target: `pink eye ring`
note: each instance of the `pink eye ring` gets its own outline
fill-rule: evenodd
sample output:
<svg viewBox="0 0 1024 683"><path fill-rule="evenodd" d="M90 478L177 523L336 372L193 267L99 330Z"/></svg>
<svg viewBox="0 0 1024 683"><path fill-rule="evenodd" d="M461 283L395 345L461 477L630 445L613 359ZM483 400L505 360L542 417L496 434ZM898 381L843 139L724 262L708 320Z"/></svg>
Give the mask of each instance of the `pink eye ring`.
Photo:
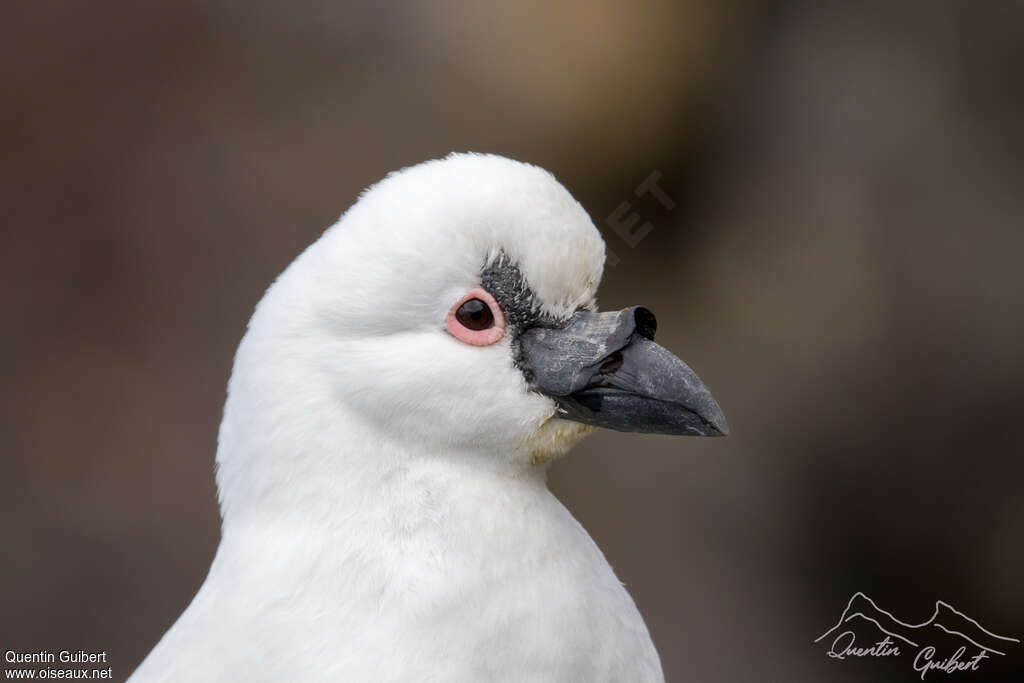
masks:
<svg viewBox="0 0 1024 683"><path fill-rule="evenodd" d="M497 342L503 337L505 330L505 319L500 306L491 294L479 287L472 289L459 299L446 316L446 324L450 333L462 342L475 346L486 346Z"/></svg>

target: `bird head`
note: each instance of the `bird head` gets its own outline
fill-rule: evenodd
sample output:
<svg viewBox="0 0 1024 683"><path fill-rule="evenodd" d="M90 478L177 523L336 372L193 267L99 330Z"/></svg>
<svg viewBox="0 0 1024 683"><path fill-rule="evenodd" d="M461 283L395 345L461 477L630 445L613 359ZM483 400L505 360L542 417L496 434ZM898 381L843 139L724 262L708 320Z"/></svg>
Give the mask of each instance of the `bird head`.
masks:
<svg viewBox="0 0 1024 683"><path fill-rule="evenodd" d="M333 439L342 451L347 440L361 438L413 452L464 453L530 465L558 456L594 427L675 434L716 435L727 432L725 418L706 387L682 361L654 342L655 317L641 306L601 314L594 299L604 265L604 242L585 211L551 174L537 167L492 155L456 154L391 174L370 189L277 279L257 308L235 360L218 457L222 479L243 468L234 451L267 448L267 443L243 445L246 435L257 431L275 445L276 457Z"/></svg>

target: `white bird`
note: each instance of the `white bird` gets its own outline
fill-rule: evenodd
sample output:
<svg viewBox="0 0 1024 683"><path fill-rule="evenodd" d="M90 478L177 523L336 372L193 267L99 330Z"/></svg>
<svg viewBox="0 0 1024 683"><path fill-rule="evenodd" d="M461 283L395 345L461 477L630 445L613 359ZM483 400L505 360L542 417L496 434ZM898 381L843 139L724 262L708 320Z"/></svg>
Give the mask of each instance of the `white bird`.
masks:
<svg viewBox="0 0 1024 683"><path fill-rule="evenodd" d="M257 307L235 357L216 455L222 538L207 578L190 605L133 674L132 683L200 681L406 682L457 681L663 681L659 658L638 609L587 532L546 488L545 467L597 425L628 431L715 435L728 431L720 409L691 369L653 341L654 317L642 307L597 314L594 295L604 266L604 243L585 211L547 171L492 155L458 154L393 173L373 187L283 272Z"/></svg>

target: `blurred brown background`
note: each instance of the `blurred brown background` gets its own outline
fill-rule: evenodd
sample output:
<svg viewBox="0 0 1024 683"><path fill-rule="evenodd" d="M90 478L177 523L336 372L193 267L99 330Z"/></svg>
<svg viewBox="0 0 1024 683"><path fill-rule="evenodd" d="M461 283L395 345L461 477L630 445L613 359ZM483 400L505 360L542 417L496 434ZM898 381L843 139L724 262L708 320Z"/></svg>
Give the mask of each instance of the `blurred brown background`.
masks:
<svg viewBox="0 0 1024 683"><path fill-rule="evenodd" d="M937 598L951 603L999 634L1024 637L1024 465L1019 422L1024 406L1024 5L1018 2L564 1L486 8L484 4L93 0L7 3L0 33L2 112L0 174L5 216L1 254L4 380L0 394L4 560L0 568L0 649L104 649L123 680L179 614L202 581L219 537L212 467L216 433L232 355L253 307L270 281L369 185L390 170L460 149L493 152L547 166L585 205L621 262L607 270L601 294L605 308L643 302L659 314L661 341L697 367L730 417L729 439L680 439L601 433L552 469L551 485L603 548L647 619L670 681L919 680L907 661L832 661L811 641L835 622L851 593L861 589L905 621L925 620ZM654 228L634 249L610 228L607 217L625 201ZM960 680L1005 680L1024 671L1024 645L1007 655ZM634 196L634 188L656 170L675 207Z"/></svg>

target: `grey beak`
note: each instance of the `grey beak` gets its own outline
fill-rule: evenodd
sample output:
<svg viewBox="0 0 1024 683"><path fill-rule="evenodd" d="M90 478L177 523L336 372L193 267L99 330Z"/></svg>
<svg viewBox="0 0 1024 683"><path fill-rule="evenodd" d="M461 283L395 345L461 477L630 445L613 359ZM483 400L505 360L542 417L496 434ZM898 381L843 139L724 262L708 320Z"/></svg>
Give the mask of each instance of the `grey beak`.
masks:
<svg viewBox="0 0 1024 683"><path fill-rule="evenodd" d="M644 307L633 307L616 312L578 312L562 327L530 327L519 338L521 359L533 389L552 397L559 406L559 418L622 431L686 435L719 436L729 434L725 416L706 386L684 362L653 341L656 324L655 316Z"/></svg>

